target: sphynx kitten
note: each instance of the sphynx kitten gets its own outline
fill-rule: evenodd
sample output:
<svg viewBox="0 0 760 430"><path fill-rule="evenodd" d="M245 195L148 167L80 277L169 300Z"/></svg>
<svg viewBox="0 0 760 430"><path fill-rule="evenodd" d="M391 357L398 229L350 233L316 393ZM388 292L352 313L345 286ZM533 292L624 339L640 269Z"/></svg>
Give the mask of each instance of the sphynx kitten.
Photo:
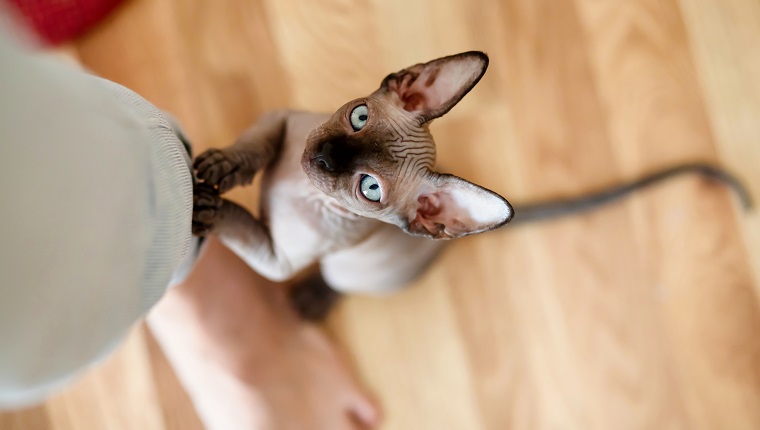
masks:
<svg viewBox="0 0 760 430"><path fill-rule="evenodd" d="M500 195L456 176L435 172L436 146L428 127L432 120L445 114L475 86L487 69L488 57L482 52L467 52L419 64L387 76L373 94L347 103L332 115L278 110L263 116L229 148L207 150L194 161L200 183L196 188L193 226L194 234L214 233L255 271L276 282L289 279L305 268L318 262L323 279L332 288L341 292L377 293L390 291L408 283L420 274L440 249L443 242L430 239L450 239L493 230L508 223L515 213L511 205ZM516 221L538 220L583 211L616 199L635 190L680 173L695 172L730 183L747 203L747 193L731 175L706 164L682 165L581 198L518 207ZM261 190L260 219L254 218L247 210L219 195L236 186L251 183L256 173L266 167Z"/></svg>

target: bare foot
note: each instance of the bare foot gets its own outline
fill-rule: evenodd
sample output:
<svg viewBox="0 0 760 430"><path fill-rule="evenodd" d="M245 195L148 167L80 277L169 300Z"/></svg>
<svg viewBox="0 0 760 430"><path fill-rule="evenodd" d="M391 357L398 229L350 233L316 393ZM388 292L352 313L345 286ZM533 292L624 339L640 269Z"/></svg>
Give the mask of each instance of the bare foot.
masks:
<svg viewBox="0 0 760 430"><path fill-rule="evenodd" d="M372 428L379 422L379 414L375 405L360 388L335 348L321 331L314 326L300 321L288 301L285 288L267 281L256 274L214 238L209 238L209 242L186 281L170 290L148 317L149 325L190 396L204 424L211 429L335 430Z"/></svg>

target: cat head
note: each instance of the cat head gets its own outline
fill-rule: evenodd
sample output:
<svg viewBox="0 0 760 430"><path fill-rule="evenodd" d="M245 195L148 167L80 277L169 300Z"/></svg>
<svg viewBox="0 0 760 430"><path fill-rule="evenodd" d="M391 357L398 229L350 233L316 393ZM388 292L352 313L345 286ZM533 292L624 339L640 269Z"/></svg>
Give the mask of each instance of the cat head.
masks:
<svg viewBox="0 0 760 430"><path fill-rule="evenodd" d="M368 96L347 103L337 110L328 121L310 133L301 162L304 170L316 188L335 199L353 213L397 225L410 234L439 239L454 238L489 231L508 223L513 215L512 207L504 198L485 188L453 175L435 172L436 146L428 127L432 120L445 114L473 88L484 74L488 65L488 58L483 52L465 52L413 66L387 76L376 91Z"/></svg>

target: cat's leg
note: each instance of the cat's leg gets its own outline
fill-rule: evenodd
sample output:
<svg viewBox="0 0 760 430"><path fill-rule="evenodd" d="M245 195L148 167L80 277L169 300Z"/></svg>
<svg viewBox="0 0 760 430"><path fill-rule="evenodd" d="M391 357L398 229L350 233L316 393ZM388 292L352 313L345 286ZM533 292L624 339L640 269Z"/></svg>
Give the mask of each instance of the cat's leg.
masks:
<svg viewBox="0 0 760 430"><path fill-rule="evenodd" d="M210 149L199 155L194 163L198 178L207 184L217 188L221 194L236 186L250 184L253 180L256 172L273 161L281 149L283 144L289 112L284 110L270 112L260 117L255 124L243 133L232 146L221 149Z"/></svg>
<svg viewBox="0 0 760 430"><path fill-rule="evenodd" d="M342 293L377 294L389 293L403 287L421 275L441 249L445 242L419 237L408 236L395 226L383 225L366 240L355 246L324 256L320 263L320 270L303 279L296 281L290 292L291 305L303 320L322 321L338 301Z"/></svg>
<svg viewBox="0 0 760 430"><path fill-rule="evenodd" d="M314 270L301 279L294 281L288 296L292 307L303 320L310 321L322 321L328 316L329 312L337 303L341 297L341 293L329 286L322 276L319 270Z"/></svg>
<svg viewBox="0 0 760 430"><path fill-rule="evenodd" d="M328 285L340 292L349 293L381 294L391 292L404 286L421 275L444 246L445 242L419 237L411 236L401 231L397 226L383 225L366 240L353 247L327 255L321 261L321 272Z"/></svg>
<svg viewBox="0 0 760 430"><path fill-rule="evenodd" d="M298 268L274 247L269 228L244 208L233 202L223 198L219 195L218 191L205 184L196 184L194 191L194 204L192 226L194 235L203 235L213 232L218 238L250 267L263 276L274 281L283 281L289 279L305 266L299 264Z"/></svg>

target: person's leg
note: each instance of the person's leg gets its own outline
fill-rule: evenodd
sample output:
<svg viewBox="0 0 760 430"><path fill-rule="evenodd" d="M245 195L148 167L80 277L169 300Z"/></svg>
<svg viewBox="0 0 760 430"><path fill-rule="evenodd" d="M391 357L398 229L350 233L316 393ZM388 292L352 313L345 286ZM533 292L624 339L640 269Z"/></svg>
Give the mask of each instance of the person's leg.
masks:
<svg viewBox="0 0 760 430"><path fill-rule="evenodd" d="M377 409L359 387L345 363L325 335L315 327L299 320L288 302L284 286L271 283L254 273L230 251L210 237L195 266L184 282L171 289L147 317L149 325L190 396L206 426L211 429L324 429L334 430L372 427L379 419Z"/></svg>
<svg viewBox="0 0 760 430"><path fill-rule="evenodd" d="M127 88L96 77L47 56L36 54L16 39L0 6L0 176L0 199L4 202L0 227L0 274L0 409L12 409L41 402L113 352L132 327L158 301L190 248L193 189L189 161L172 127L154 106Z"/></svg>

